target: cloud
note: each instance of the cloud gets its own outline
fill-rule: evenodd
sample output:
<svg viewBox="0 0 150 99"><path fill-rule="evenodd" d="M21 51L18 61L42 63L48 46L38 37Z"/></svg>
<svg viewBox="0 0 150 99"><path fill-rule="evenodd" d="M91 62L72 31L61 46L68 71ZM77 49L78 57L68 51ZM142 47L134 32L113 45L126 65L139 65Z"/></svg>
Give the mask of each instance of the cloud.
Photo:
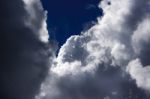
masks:
<svg viewBox="0 0 150 99"><path fill-rule="evenodd" d="M131 61L128 66L127 69L127 70L130 74L133 79L135 79L138 86L139 87L140 87L149 91L150 91L150 86L149 82L150 84L150 79L149 75L150 71L150 66L143 67L140 60L138 59L134 59L136 60Z"/></svg>
<svg viewBox="0 0 150 99"><path fill-rule="evenodd" d="M48 33L46 25L46 15L44 10L43 9L39 0L32 0L32 2L28 0L27 1L17 0L3 0L5 1L0 1L0 22L1 20L0 27L0 98L3 99L33 99L35 95L38 91L41 83L44 79L47 74L49 66L50 66L52 57L53 55L53 44L48 42Z"/></svg>
<svg viewBox="0 0 150 99"><path fill-rule="evenodd" d="M135 52L140 58L143 65L149 65L150 63L149 61L150 57L150 53L149 55L150 51L149 47L150 45L150 31L149 27L150 23L150 17L148 16L147 15L138 26L136 31L134 31L134 34L132 36L132 44Z"/></svg>
<svg viewBox="0 0 150 99"><path fill-rule="evenodd" d="M81 70L85 71L90 68L94 68L98 65L102 63L106 63L111 62L109 63L115 66L126 66L131 59L135 57L139 56L135 53L137 48L132 48L139 44L134 44L142 41L138 40L138 42L134 42L134 36L138 34L136 33L141 26L138 26L143 23L141 21L147 18L146 23L147 21L147 24L143 24L145 25L149 26L147 20L149 20L149 15L148 11L149 6L147 4L147 0L144 2L136 1L138 5L135 5L134 0L132 1L128 0L122 1L117 1L119 0L112 1L111 5L110 5L106 3L110 1L105 0L101 2L100 7L102 7L105 14L98 22L95 26L88 30L84 33L80 35L71 36L67 41L61 48L57 57L56 62L57 66L53 66L55 67L51 69L54 70L59 67L61 68L64 66L67 70L73 66L66 67L66 63L72 64L77 62L81 64L80 69ZM145 35L146 35L150 34L149 33L147 28ZM140 13L144 13L141 16ZM139 9L138 11L134 9ZM140 15L137 17L135 16ZM145 39L147 38L142 37Z"/></svg>
<svg viewBox="0 0 150 99"><path fill-rule="evenodd" d="M46 17L47 12L45 10L44 12L40 1L41 0L29 0L31 1L27 0L23 0L25 4L25 8L27 12L28 16L26 20L26 22L25 22L28 27L32 28L32 30L36 33L40 35L38 37L44 42L48 42L49 35L48 34L47 26L46 22L47 16ZM37 17L38 15L38 19L37 21Z"/></svg>
<svg viewBox="0 0 150 99"><path fill-rule="evenodd" d="M60 49L58 55L54 60L52 67L50 68L49 75L46 80L41 87L41 93L35 97L38 99L99 99L108 99L106 98L115 99L141 99L141 95L143 99L149 99L150 95L141 89L149 89L148 76L148 70L143 69L142 64L146 64L148 69L150 65L148 61L150 59L149 54L149 35L150 31L148 27L150 18L150 1L148 0L140 1L142 0L102 0L99 6L103 9L104 16L98 18L98 23L88 30L83 32L79 35L74 35L69 38L66 42ZM136 59L137 58L143 63L135 62L131 61ZM139 81L143 78L140 77L144 77L147 81ZM128 72L125 70L128 69Z"/></svg>
<svg viewBox="0 0 150 99"><path fill-rule="evenodd" d="M46 14L41 5L40 1L30 0L15 0L11 1L6 0L4 1L0 1L1 20L0 29L0 56L0 78L1 78L0 85L0 98L5 99L33 99L38 92L39 87L41 83L41 92L35 97L38 99L92 99L98 98L103 99L124 99L128 98L137 99L143 97L143 99L149 99L150 95L141 89L149 90L149 66L150 52L149 48L150 44L150 31L149 27L150 19L150 4L149 0L112 0L114 1L107 0L103 0L99 6L103 9L104 15L98 19L98 23L85 32L78 35L71 36L61 48L59 51L58 55L55 59L54 52L55 46L48 41L49 36L48 34L46 20ZM42 82L46 76L47 77L43 84ZM127 74L125 71L127 68Z"/></svg>
<svg viewBox="0 0 150 99"><path fill-rule="evenodd" d="M41 87L42 92L37 96L36 95L36 99L79 99L96 99L98 98L103 99L107 97L110 97L110 99L141 99L141 96L143 96L143 98L142 99L149 99L149 95L147 94L142 90L138 88L137 87L134 81L129 78L129 76L128 76L121 71L120 72L120 68L115 68L111 66L108 68L104 68L106 67L102 65L101 64L97 70L95 70L95 73L91 75L90 73L85 73L74 75L68 74L64 76L61 77L55 74L51 73Z"/></svg>

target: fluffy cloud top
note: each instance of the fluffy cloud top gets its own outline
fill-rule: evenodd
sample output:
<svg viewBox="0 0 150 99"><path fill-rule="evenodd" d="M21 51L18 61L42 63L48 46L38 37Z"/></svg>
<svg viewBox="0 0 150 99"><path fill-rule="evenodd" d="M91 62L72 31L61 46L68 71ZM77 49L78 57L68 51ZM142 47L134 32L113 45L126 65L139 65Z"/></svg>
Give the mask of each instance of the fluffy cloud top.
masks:
<svg viewBox="0 0 150 99"><path fill-rule="evenodd" d="M103 9L104 16L99 18L97 24L85 32L78 35L71 36L66 42L60 49L58 55L54 61L53 65L50 69L49 74L46 81L42 84L41 89L41 93L35 98L40 99L99 99L97 98L104 99L141 99L141 95L145 99L149 99L150 96L137 87L150 90L149 86L149 79L148 75L149 70L144 69L149 69L150 49L149 51L150 43L150 29L148 28L150 19L150 1L148 0L102 0L99 6ZM126 67L131 77L135 80L138 87L134 83L126 73ZM137 57L141 62L134 61ZM146 68L142 67L142 64L146 64ZM140 80L145 79L144 82Z"/></svg>
<svg viewBox="0 0 150 99"><path fill-rule="evenodd" d="M132 78L135 79L138 86L139 87L140 87L149 91L150 91L150 75L149 77L150 71L150 66L143 67L139 59L134 59L136 60L131 61L128 66L127 70L131 75Z"/></svg>
<svg viewBox="0 0 150 99"><path fill-rule="evenodd" d="M110 62L111 65L116 66L126 66L130 60L136 57L140 57L137 55L140 54L139 50L146 50L142 47L142 43L149 43L149 27L148 29L149 23L149 1L147 0L140 2L142 1L134 0L116 0L111 2L111 5L107 5L109 1L105 0L103 0L99 6L103 8L105 15L100 19L99 19L97 24L90 29L88 30L84 33L80 35L76 35L69 38L66 43L62 46L59 52L58 56L56 60L56 64L54 64L54 68L52 68L52 71L56 72L60 72L57 74L61 74L64 70L63 74L70 72L74 73L75 69L70 69L75 67L75 68L79 67L78 71L86 71L93 68L93 69L102 63L106 63ZM66 69L68 72L65 71ZM136 1L136 6L135 4ZM142 36L139 35L144 35Z"/></svg>
<svg viewBox="0 0 150 99"><path fill-rule="evenodd" d="M32 98L41 99L100 99L142 99L150 99L150 94L149 94L142 90L150 91L149 77L150 67L150 31L149 27L150 23L150 0L103 0L99 5L103 10L104 16L98 18L98 22L93 27L81 34L71 36L60 49L57 57L53 58L53 50L54 46L48 41L49 36L46 27L46 13L43 9L39 0L6 0L4 1L0 1L1 21L0 26L0 61L0 79L1 77L0 86L0 98L5 99L34 99ZM40 93L38 93L39 86L46 76L48 75L45 81L42 83Z"/></svg>

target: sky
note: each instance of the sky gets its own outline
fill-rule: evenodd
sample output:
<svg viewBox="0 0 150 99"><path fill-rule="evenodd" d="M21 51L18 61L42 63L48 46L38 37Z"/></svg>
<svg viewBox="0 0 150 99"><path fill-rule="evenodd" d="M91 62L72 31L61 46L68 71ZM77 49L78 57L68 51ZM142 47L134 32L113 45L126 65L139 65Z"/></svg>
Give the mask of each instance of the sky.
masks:
<svg viewBox="0 0 150 99"><path fill-rule="evenodd" d="M102 10L98 8L99 0L72 0L74 1L68 0L42 0L43 7L48 11L48 20L47 20L49 32L51 36L52 39L56 39L58 41L59 45L60 46L64 44L67 38L68 38L72 35L76 35L81 33L80 32L89 28L95 23L96 23L97 17L102 15Z"/></svg>
<svg viewBox="0 0 150 99"><path fill-rule="evenodd" d="M150 31L150 0L100 0L102 1L94 0L77 0L73 1L69 0L26 0L1 0L0 3L0 67L0 99L150 99Z"/></svg>

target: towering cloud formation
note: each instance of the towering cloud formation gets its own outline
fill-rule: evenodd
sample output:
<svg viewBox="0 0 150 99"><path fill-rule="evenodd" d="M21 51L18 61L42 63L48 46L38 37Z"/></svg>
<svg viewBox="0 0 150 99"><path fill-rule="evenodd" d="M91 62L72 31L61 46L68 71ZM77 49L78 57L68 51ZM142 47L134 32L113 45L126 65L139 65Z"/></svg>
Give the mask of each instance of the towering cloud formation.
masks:
<svg viewBox="0 0 150 99"><path fill-rule="evenodd" d="M49 44L48 39L48 32L46 28L46 14L41 5L40 1L38 0L1 0L0 3L0 57L0 99L33 99L38 90L41 83L45 77L47 73L47 71L50 65L48 64L51 62L52 52L52 44Z"/></svg>
<svg viewBox="0 0 150 99"><path fill-rule="evenodd" d="M53 58L53 51L54 47L48 40L49 36L46 27L46 13L43 9L39 0L7 0L3 1L0 1L0 12L1 10L0 19L0 57L0 98L3 99L75 99L144 99L150 99L150 79L149 75L150 71L150 31L149 27L150 23L150 0L103 0L99 5L103 10L105 16L98 18L98 23L85 32L78 35L71 36L60 49L57 57ZM44 83L42 83L40 92L38 95L38 90L41 83L44 79L46 75L48 75Z"/></svg>
<svg viewBox="0 0 150 99"><path fill-rule="evenodd" d="M150 19L150 0L103 0L99 6L104 10L104 16L98 19L98 23L90 29L80 35L71 36L61 48L56 59L55 59L52 67L49 72L49 75L46 80L41 87L41 93L35 98L40 99L142 99L149 99L150 95L141 90L140 88L150 90L149 78L149 74L150 44L150 31L149 27ZM134 80L129 79L131 75ZM143 67L143 65L146 66L148 67Z"/></svg>

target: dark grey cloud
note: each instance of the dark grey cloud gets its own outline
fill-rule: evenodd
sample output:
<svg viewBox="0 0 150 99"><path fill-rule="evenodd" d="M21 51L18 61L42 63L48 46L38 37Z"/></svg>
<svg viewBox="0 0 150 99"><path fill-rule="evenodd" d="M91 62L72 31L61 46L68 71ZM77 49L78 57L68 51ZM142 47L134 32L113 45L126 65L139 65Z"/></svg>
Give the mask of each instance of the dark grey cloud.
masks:
<svg viewBox="0 0 150 99"><path fill-rule="evenodd" d="M47 42L43 42L43 41L40 37L42 36L42 32L46 32L46 27L42 26L45 20L45 14L40 4L40 1L35 1L34 5L31 10L31 11L35 12L31 14L37 17L32 17L29 13L29 11L24 7L26 7L25 3L21 0L1 0L0 3L0 98L3 99L33 99L36 93L37 93L41 83L44 79L47 74L47 71L50 65L51 61L53 46L52 43Z"/></svg>

